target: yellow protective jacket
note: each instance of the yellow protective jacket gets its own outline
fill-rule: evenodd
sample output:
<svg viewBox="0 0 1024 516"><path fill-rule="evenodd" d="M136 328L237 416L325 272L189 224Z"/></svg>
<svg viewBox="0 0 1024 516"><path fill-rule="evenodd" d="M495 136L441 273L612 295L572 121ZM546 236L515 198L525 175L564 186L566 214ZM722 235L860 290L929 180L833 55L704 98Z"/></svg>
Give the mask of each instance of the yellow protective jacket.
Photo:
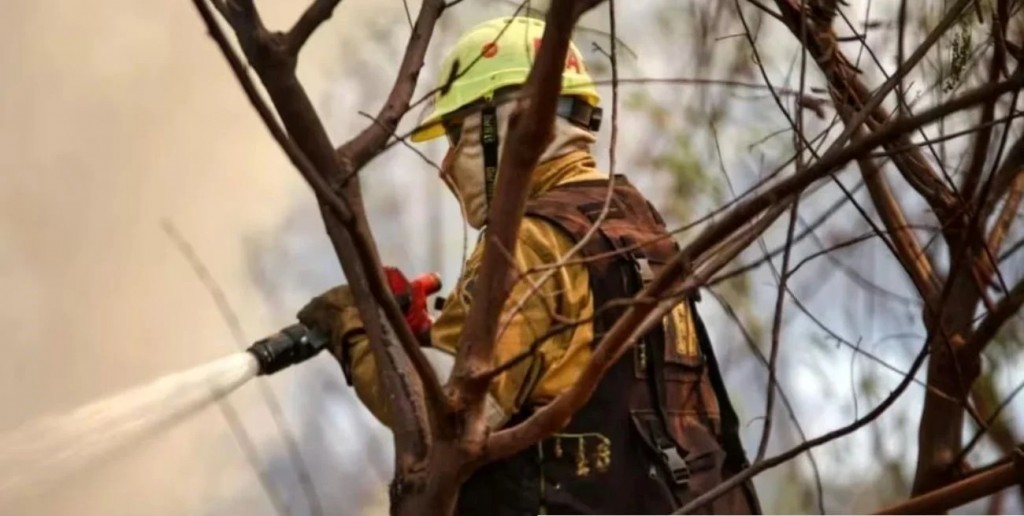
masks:
<svg viewBox="0 0 1024 516"><path fill-rule="evenodd" d="M558 269L531 295L532 283L521 279L515 285L507 301L500 321L494 360L496 364L503 363L527 348L558 322L590 319L593 313L593 296L590 290L588 273L585 265L570 263ZM581 324L547 338L531 360L526 360L499 376L491 385L491 394L506 415L515 414L523 403L542 404L554 398L573 382L590 358L593 331L590 324ZM515 256L517 269L536 281L547 275L545 266L555 263L573 247L570 239L558 229L538 219L524 218L520 229ZM431 334L431 345L448 353L455 353L469 309L470 295L482 258L483 247L481 238L465 264L463 274L446 301L443 310L434 323ZM560 184L608 177L595 169L594 159L585 151L577 151L539 165L535 171L529 196L533 198ZM350 353L352 382L360 399L378 419L387 424L384 399L379 395L374 359L366 336L360 336L352 346Z"/></svg>

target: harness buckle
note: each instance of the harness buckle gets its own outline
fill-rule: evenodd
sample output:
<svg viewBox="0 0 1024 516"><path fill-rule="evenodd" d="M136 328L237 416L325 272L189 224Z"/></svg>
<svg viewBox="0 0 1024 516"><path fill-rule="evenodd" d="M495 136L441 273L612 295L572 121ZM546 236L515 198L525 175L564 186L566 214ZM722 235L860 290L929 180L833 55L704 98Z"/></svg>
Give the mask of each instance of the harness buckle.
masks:
<svg viewBox="0 0 1024 516"><path fill-rule="evenodd" d="M691 477L691 471L687 463L680 454L677 447L671 443L662 443L668 446L659 446L659 452L670 473L672 482L678 486L686 485Z"/></svg>
<svg viewBox="0 0 1024 516"><path fill-rule="evenodd" d="M638 257L637 262L643 283L646 285L652 281L653 281L655 275L649 261L646 257Z"/></svg>
<svg viewBox="0 0 1024 516"><path fill-rule="evenodd" d="M633 267L638 274L641 281L644 286L648 285L654 278L655 274L649 260L644 254L634 251L627 254L632 263Z"/></svg>

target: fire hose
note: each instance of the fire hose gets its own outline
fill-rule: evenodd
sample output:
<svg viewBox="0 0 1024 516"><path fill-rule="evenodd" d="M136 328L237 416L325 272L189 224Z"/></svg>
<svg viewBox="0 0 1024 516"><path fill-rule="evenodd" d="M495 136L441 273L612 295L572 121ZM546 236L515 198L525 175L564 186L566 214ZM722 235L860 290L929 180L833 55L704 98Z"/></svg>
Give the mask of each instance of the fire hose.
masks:
<svg viewBox="0 0 1024 516"><path fill-rule="evenodd" d="M259 361L259 375L269 375L312 358L316 356L328 346L329 336L320 331L309 328L299 322L286 327L276 333L256 342L246 350ZM406 317L406 321L415 335L423 337L429 332L432 323L427 312L427 298L441 290L441 279L437 273L422 274L409 281L397 268L387 267L385 269L390 289Z"/></svg>

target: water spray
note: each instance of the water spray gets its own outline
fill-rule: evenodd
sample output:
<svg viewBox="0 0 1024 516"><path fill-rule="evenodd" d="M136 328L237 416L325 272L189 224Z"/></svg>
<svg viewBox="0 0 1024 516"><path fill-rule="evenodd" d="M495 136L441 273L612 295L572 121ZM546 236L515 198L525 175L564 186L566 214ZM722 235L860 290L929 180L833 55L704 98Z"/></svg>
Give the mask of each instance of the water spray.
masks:
<svg viewBox="0 0 1024 516"><path fill-rule="evenodd" d="M293 324L253 344L248 349L188 370L167 375L154 381L88 404L68 412L40 418L0 435L0 509L26 496L52 489L68 476L95 464L103 459L160 433L229 394L257 376L272 374L315 357L328 346L329 336L300 324ZM426 309L426 298L441 288L440 278L435 274L424 275L409 281L395 269L386 270L390 287L406 316L406 320L417 334L429 329L430 322Z"/></svg>

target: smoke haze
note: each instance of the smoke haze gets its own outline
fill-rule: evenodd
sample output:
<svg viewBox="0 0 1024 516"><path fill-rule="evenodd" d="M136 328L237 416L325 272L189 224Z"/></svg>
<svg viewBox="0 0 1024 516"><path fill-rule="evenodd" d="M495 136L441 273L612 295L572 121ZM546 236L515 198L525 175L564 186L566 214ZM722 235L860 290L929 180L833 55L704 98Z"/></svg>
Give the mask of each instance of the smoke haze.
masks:
<svg viewBox="0 0 1024 516"><path fill-rule="evenodd" d="M236 344L201 283L159 226L167 218L188 238L226 293L251 341L290 322L288 313L272 310L252 280L246 235L272 234L298 198L309 201L308 192L250 107L189 1L30 2L6 0L0 44L0 211L0 282L5 292L0 304L6 358L0 366L0 431L44 414L65 410L171 372L234 352ZM213 407L163 435L71 480L59 490L0 510L9 514L273 514L273 510L219 413ZM327 96L327 84L347 63L337 49L350 42L335 23L317 32L304 53L300 73L315 102ZM277 435L251 385L232 398L262 450L280 448ZM379 477L375 493L365 489L375 478L367 474L347 488L331 477L317 483L321 492L363 494L331 513L349 513L383 495ZM368 423L361 413L356 424L327 426L323 441L340 441L331 452L366 461L366 449L354 455L346 450L366 443L347 434ZM346 19L344 30L353 33L373 5L375 16L398 14L400 5L382 9L371 1L350 1L339 7L335 20ZM268 26L288 27L308 1L260 2ZM285 401L293 428L305 425L289 402L296 377L285 373L271 383ZM268 454L264 458L275 477L294 482L291 466ZM332 380L322 391L351 400L340 380ZM306 512L292 485L280 484L299 514ZM316 364L325 373L339 377L335 364ZM310 210L303 225L314 229L320 222ZM346 464L343 468L359 470L363 464ZM367 98L368 110L380 99Z"/></svg>

